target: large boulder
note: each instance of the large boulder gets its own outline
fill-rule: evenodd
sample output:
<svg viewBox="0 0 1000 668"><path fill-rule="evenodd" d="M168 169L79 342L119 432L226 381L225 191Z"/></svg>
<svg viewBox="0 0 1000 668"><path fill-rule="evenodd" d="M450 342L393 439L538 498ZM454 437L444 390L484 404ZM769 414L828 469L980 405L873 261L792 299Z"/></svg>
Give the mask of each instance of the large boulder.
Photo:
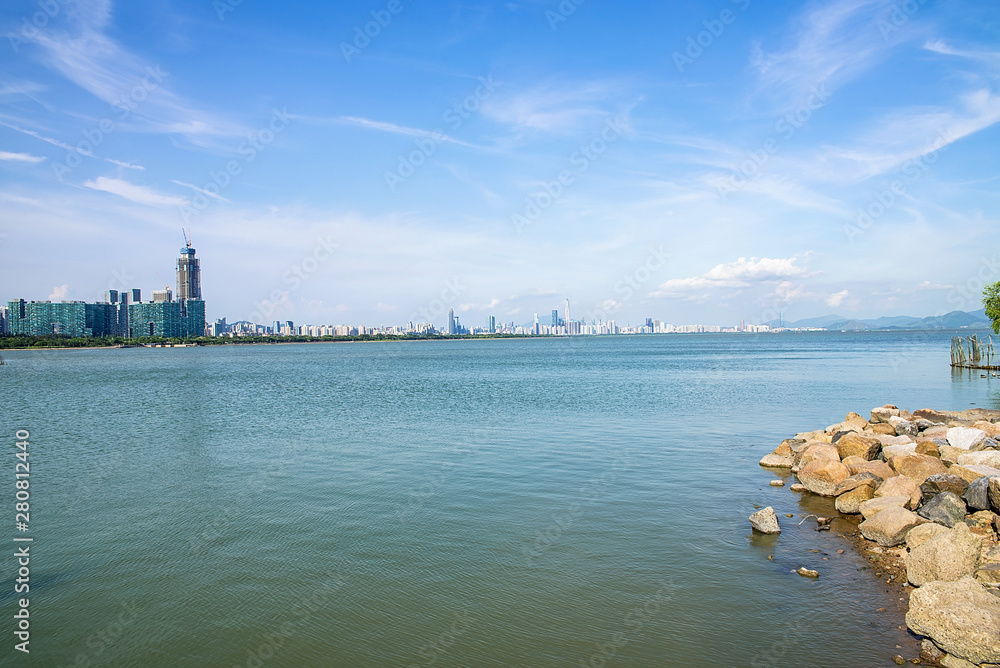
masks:
<svg viewBox="0 0 1000 668"><path fill-rule="evenodd" d="M878 458L882 450L882 443L877 439L867 435L851 433L839 439L836 444L840 458L844 459L851 456L859 456L866 460L874 460Z"/></svg>
<svg viewBox="0 0 1000 668"><path fill-rule="evenodd" d="M990 478L983 476L970 483L962 496L968 507L973 510L977 511L990 510L990 504L988 494L989 482Z"/></svg>
<svg viewBox="0 0 1000 668"><path fill-rule="evenodd" d="M826 433L825 430L815 430L815 431L799 433L795 435L795 440L800 440L809 441L816 440L830 443L831 439L831 435Z"/></svg>
<svg viewBox="0 0 1000 668"><path fill-rule="evenodd" d="M883 510L892 507L906 508L904 507L910 503L910 496L896 496L894 497L878 497L861 503L858 510L865 520L870 519Z"/></svg>
<svg viewBox="0 0 1000 668"><path fill-rule="evenodd" d="M884 480L885 479L895 476L895 473L887 463L881 460L868 461L862 460L858 457L851 457L843 462L849 469L852 475L856 475L865 472L869 472Z"/></svg>
<svg viewBox="0 0 1000 668"><path fill-rule="evenodd" d="M888 423L872 423L870 428L874 434L896 436L895 427Z"/></svg>
<svg viewBox="0 0 1000 668"><path fill-rule="evenodd" d="M919 515L933 522L945 525L950 528L962 523L967 513L966 503L957 495L951 492L942 492L926 503L918 511Z"/></svg>
<svg viewBox="0 0 1000 668"><path fill-rule="evenodd" d="M940 473L947 473L948 467L939 459L923 455L912 454L899 457L895 457L890 461L890 465L898 474L906 476L915 480L920 484L929 476Z"/></svg>
<svg viewBox="0 0 1000 668"><path fill-rule="evenodd" d="M914 513L898 506L889 506L858 525L863 537L876 542L883 547L891 547L903 543L908 530L926 521Z"/></svg>
<svg viewBox="0 0 1000 668"><path fill-rule="evenodd" d="M989 437L996 439L1000 438L1000 424L982 420L973 423L973 428L982 429L987 435Z"/></svg>
<svg viewBox="0 0 1000 668"><path fill-rule="evenodd" d="M876 490L874 494L875 497L887 497L906 496L908 500L906 507L910 509L916 509L919 505L922 498L922 494L919 483L911 478L901 475L886 479Z"/></svg>
<svg viewBox="0 0 1000 668"><path fill-rule="evenodd" d="M840 458L838 450L836 446L830 444L820 443L815 443L809 445L798 452L795 463L800 467L804 467L813 461L819 459L834 460L840 463Z"/></svg>
<svg viewBox="0 0 1000 668"><path fill-rule="evenodd" d="M954 581L966 576L974 575L979 563L982 539L972 533L967 525L959 523L953 529L938 533L925 542L912 549L904 558L908 581L915 586L920 586L933 581Z"/></svg>
<svg viewBox="0 0 1000 668"><path fill-rule="evenodd" d="M957 464L966 466L971 465L983 465L1000 469L1000 451L986 450L981 451L971 452L960 455L957 460Z"/></svg>
<svg viewBox="0 0 1000 668"><path fill-rule="evenodd" d="M771 505L756 512L748 518L754 530L767 534L779 534L781 531L776 513Z"/></svg>
<svg viewBox="0 0 1000 668"><path fill-rule="evenodd" d="M906 622L909 628L916 633L931 638L936 645L948 653L976 664L1000 663L1000 597L989 594L983 586L969 576L954 582L941 581L929 583L911 593L909 610L906 615Z"/></svg>
<svg viewBox="0 0 1000 668"><path fill-rule="evenodd" d="M915 450L915 454L930 456L940 458L940 453L939 444L933 439L922 439L917 441Z"/></svg>
<svg viewBox="0 0 1000 668"><path fill-rule="evenodd" d="M897 435L873 434L873 437L880 441L883 446L892 445L899 445L915 443L915 439L912 437L904 435L903 436Z"/></svg>
<svg viewBox="0 0 1000 668"><path fill-rule="evenodd" d="M892 417L899 417L900 413L899 409L895 405L887 404L886 405L872 409L870 422L873 426L880 423L889 423L889 419Z"/></svg>
<svg viewBox="0 0 1000 668"><path fill-rule="evenodd" d="M811 492L824 496L834 496L837 485L851 475L847 466L843 465L839 459L816 458L802 467L797 474L800 482Z"/></svg>
<svg viewBox="0 0 1000 668"><path fill-rule="evenodd" d="M1000 513L1000 477L990 477L988 483L988 497L991 507L994 512Z"/></svg>
<svg viewBox="0 0 1000 668"><path fill-rule="evenodd" d="M989 477L1000 476L1000 469L998 469L982 465L962 465L957 464L950 466L948 473L959 476L971 483L980 477L984 476Z"/></svg>
<svg viewBox="0 0 1000 668"><path fill-rule="evenodd" d="M963 427L954 427L947 430L947 440L951 446L964 450L968 450L980 443L986 438L986 434L983 430L979 429Z"/></svg>
<svg viewBox="0 0 1000 668"><path fill-rule="evenodd" d="M920 409L913 412L914 418L927 420L934 423L945 424L952 418L945 413L931 409Z"/></svg>
<svg viewBox="0 0 1000 668"><path fill-rule="evenodd" d="M930 522L915 527L906 533L906 545L911 551L935 537L943 533L948 533L950 529L940 524Z"/></svg>
<svg viewBox="0 0 1000 668"><path fill-rule="evenodd" d="M838 511L845 514L856 514L860 513L860 505L873 498L874 486L868 485L861 485L852 489L837 496L835 506Z"/></svg>
<svg viewBox="0 0 1000 668"><path fill-rule="evenodd" d="M947 491L961 496L967 490L969 483L963 478L959 476L947 473L939 473L927 477L921 485L921 489L924 502L928 501L939 493Z"/></svg>

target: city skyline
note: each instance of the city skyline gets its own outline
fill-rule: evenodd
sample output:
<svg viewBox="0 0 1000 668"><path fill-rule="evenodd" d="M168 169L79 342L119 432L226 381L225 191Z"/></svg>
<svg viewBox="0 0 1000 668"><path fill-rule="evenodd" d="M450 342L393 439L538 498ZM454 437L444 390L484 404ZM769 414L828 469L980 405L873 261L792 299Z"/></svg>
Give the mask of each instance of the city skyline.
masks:
<svg viewBox="0 0 1000 668"><path fill-rule="evenodd" d="M856 0L814 3L691 2L678 5L524 2L455 7L439 2L338 6L310 5L304 12L231 1L130 6L105 0L42 4L17 0L0 9L5 71L0 81L0 246L7 261L3 295L93 301L107 290L157 284L156 271L169 271L158 249L189 227L212 266L204 276L210 319L317 322L444 322L449 308L467 325L482 326L488 316L524 323L569 297L579 321L606 318L639 323L651 314L674 321L726 325L839 313L855 318L979 309L982 284L1000 278L996 187L1000 110L997 38L990 5L970 1L942 5Z"/></svg>

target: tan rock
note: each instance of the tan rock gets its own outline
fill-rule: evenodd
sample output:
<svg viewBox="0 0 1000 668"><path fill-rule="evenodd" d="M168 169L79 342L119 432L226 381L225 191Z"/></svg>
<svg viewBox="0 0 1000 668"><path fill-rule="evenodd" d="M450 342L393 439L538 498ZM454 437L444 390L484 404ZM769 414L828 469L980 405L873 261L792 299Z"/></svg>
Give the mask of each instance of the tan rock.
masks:
<svg viewBox="0 0 1000 668"><path fill-rule="evenodd" d="M871 411L870 423L873 425L878 424L888 423L890 417L899 417L900 413L898 407L890 404L885 405L885 406L873 408Z"/></svg>
<svg viewBox="0 0 1000 668"><path fill-rule="evenodd" d="M904 559L908 581L916 587L935 581L954 581L974 574L979 564L982 540L973 534L965 523L959 523L952 529L939 532L928 540L914 548Z"/></svg>
<svg viewBox="0 0 1000 668"><path fill-rule="evenodd" d="M916 548L942 533L946 533L950 530L942 525L931 522L913 528L906 534L906 546L911 550Z"/></svg>
<svg viewBox="0 0 1000 668"><path fill-rule="evenodd" d="M802 439L806 441L816 440L830 443L832 437L823 430L815 430L815 431L799 433L795 435L795 439Z"/></svg>
<svg viewBox="0 0 1000 668"><path fill-rule="evenodd" d="M765 455L760 461L758 465L772 468L792 468L793 464L793 458L772 454Z"/></svg>
<svg viewBox="0 0 1000 668"><path fill-rule="evenodd" d="M982 583L986 585L990 585L995 587L1000 584L1000 563L991 563L981 565L977 570L975 574L975 578Z"/></svg>
<svg viewBox="0 0 1000 668"><path fill-rule="evenodd" d="M927 521L914 513L899 506L890 506L873 515L859 525L859 529L864 537L875 542L884 547L891 547L903 543L907 532L915 526Z"/></svg>
<svg viewBox="0 0 1000 668"><path fill-rule="evenodd" d="M882 449L882 444L876 439L868 435L852 433L842 437L837 441L836 446L841 460L853 456L859 456L866 460L872 460L877 459Z"/></svg>
<svg viewBox="0 0 1000 668"><path fill-rule="evenodd" d="M868 421L856 412L849 412L844 419L844 423L854 426L862 430L868 425Z"/></svg>
<svg viewBox="0 0 1000 668"><path fill-rule="evenodd" d="M893 436L897 435L895 427L888 423L881 423L873 423L871 426L873 433L878 434L892 435Z"/></svg>
<svg viewBox="0 0 1000 668"><path fill-rule="evenodd" d="M1000 424L981 420L976 422L972 426L975 428L983 430L987 435L995 439L1000 438Z"/></svg>
<svg viewBox="0 0 1000 668"><path fill-rule="evenodd" d="M940 458L940 452L938 444L931 439L922 439L917 441L915 452L917 454L939 458Z"/></svg>
<svg viewBox="0 0 1000 668"><path fill-rule="evenodd" d="M916 442L908 442L910 443L883 445L883 456L888 462L894 457L899 457L911 454L915 454L916 448Z"/></svg>
<svg viewBox="0 0 1000 668"><path fill-rule="evenodd" d="M790 445L787 441L783 441L780 445L773 450L771 454L773 454L785 457L792 457L794 453Z"/></svg>
<svg viewBox="0 0 1000 668"><path fill-rule="evenodd" d="M883 497L873 498L860 504L859 509L860 513L866 520L871 518L878 513L885 509L893 506L905 509L910 500L910 496L898 496L894 497Z"/></svg>
<svg viewBox="0 0 1000 668"><path fill-rule="evenodd" d="M899 474L912 478L922 484L929 476L947 472L948 468L940 459L923 455L912 454L900 457L894 457L890 462L891 467Z"/></svg>
<svg viewBox="0 0 1000 668"><path fill-rule="evenodd" d="M907 497L908 501L904 506L908 509L916 509L919 505L922 498L922 491L918 482L913 479L903 475L899 475L885 480L876 490L874 494L875 498L888 497L896 497L903 496Z"/></svg>
<svg viewBox="0 0 1000 668"><path fill-rule="evenodd" d="M874 491L874 487L867 485L861 485L836 497L835 506L838 511L845 514L859 514L861 504L873 498Z"/></svg>
<svg viewBox="0 0 1000 668"><path fill-rule="evenodd" d="M825 496L833 496L837 485L850 476L850 470L837 459L818 458L811 461L800 469L798 476L800 482L811 492Z"/></svg>
<svg viewBox="0 0 1000 668"><path fill-rule="evenodd" d="M859 462L853 461L849 464L844 462L848 467L852 475L868 471L883 479L884 480L895 476L896 474L886 462L879 460L873 461L863 461Z"/></svg>
<svg viewBox="0 0 1000 668"><path fill-rule="evenodd" d="M818 459L823 459L840 461L839 451L834 445L820 443L818 444L810 445L799 452L796 463L800 468L804 467L811 462Z"/></svg>
<svg viewBox="0 0 1000 668"><path fill-rule="evenodd" d="M1000 663L1000 597L989 594L983 586L970 576L954 582L931 582L915 590L910 597L910 606L906 616L906 623L911 630L920 635L930 637L936 645L948 653L976 664Z"/></svg>
<svg viewBox="0 0 1000 668"><path fill-rule="evenodd" d="M955 464L948 469L948 473L954 475L958 475L970 483L981 477L985 476L989 477L1000 476L1000 469L996 469L991 467L980 465L965 465Z"/></svg>
<svg viewBox="0 0 1000 668"><path fill-rule="evenodd" d="M958 457L957 463L964 466L975 465L982 465L1000 469L1000 451L984 450L982 451L964 453Z"/></svg>

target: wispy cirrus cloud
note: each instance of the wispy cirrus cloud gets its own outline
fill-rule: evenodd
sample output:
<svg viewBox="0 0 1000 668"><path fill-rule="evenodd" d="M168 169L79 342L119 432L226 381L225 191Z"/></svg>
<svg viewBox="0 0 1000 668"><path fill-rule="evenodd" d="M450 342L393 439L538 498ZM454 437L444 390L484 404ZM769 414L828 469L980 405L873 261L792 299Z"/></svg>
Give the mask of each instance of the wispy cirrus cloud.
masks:
<svg viewBox="0 0 1000 668"><path fill-rule="evenodd" d="M509 126L516 131L537 131L562 134L571 134L598 124L618 111L609 107L608 100L619 99L622 86L603 82L587 82L576 86L557 86L553 84L544 84L520 91L495 94L480 107L483 115L499 123Z"/></svg>
<svg viewBox="0 0 1000 668"><path fill-rule="evenodd" d="M76 153L83 156L101 160L117 166L138 170L144 170L145 166L109 158L97 156L91 151L78 147L74 147L66 143L43 135L33 130L23 128L4 121L0 120L0 125L40 140L72 153Z"/></svg>
<svg viewBox="0 0 1000 668"><path fill-rule="evenodd" d="M171 182L191 189L199 193L211 198L228 203L232 203L228 199L215 192L212 192L196 185L172 179Z"/></svg>
<svg viewBox="0 0 1000 668"><path fill-rule="evenodd" d="M433 131L403 126L394 123L353 116L341 116L330 118L320 118L295 115L290 115L290 117L300 121L324 124L347 125L370 130L419 138L425 138L443 142L451 143L471 148L479 149L484 148L452 137L438 130Z"/></svg>
<svg viewBox="0 0 1000 668"><path fill-rule="evenodd" d="M43 162L46 158L45 157L35 156L30 154L0 151L0 161L24 162L33 163Z"/></svg>
<svg viewBox="0 0 1000 668"><path fill-rule="evenodd" d="M188 203L184 198L176 197L162 194L148 187L135 184L119 179L104 177L98 177L97 179L84 182L84 187L113 194L136 203L157 207L178 206Z"/></svg>

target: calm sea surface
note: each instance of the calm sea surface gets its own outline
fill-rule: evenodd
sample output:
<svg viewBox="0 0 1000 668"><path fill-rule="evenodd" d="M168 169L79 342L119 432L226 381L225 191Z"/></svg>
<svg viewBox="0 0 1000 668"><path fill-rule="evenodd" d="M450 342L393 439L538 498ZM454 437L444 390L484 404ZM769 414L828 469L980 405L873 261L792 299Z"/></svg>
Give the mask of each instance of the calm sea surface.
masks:
<svg viewBox="0 0 1000 668"><path fill-rule="evenodd" d="M949 333L713 335L211 347L207 348L9 352L0 371L0 422L7 452L0 506L7 508L7 540L14 538L14 430L31 430L31 656L14 652L14 543L4 552L0 662L36 666L519 666L890 666L893 653L915 656L917 643L898 627L897 600L835 532L816 533L801 516L830 506L766 484L775 476L755 464L782 439L890 401L906 408L1000 407L998 380L952 373L948 365ZM785 530L780 537L752 537L746 517L765 504L776 507ZM816 581L789 572L801 564L822 572Z"/></svg>

